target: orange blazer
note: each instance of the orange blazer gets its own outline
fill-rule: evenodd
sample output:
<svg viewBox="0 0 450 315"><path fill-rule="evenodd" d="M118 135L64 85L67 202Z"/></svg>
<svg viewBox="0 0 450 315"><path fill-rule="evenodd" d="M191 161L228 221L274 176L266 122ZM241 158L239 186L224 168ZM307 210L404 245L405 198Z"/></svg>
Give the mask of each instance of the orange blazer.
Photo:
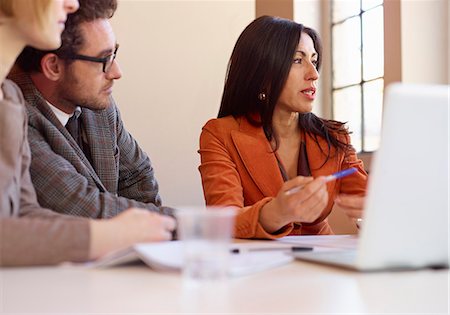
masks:
<svg viewBox="0 0 450 315"><path fill-rule="evenodd" d="M309 165L313 177L326 176L343 169L354 167L358 169L357 173L339 180L328 183L329 201L321 216L312 224L303 224L299 225L292 223L273 234L267 233L259 223L259 214L262 207L276 196L283 183L283 179L274 153L264 133L263 128L251 125L245 117L237 118L229 116L208 121L202 130L200 138L200 148L201 164L199 168L201 175L205 200L208 206L234 206L238 208L234 233L236 238L261 238L272 239L292 234L333 234L331 229L326 219L332 209L336 195L340 193L364 195L366 190L367 175L364 170L362 161L358 159L354 150L349 150L345 152L337 152L331 148L331 157L323 166L328 148L325 139L319 138L319 146L312 137L306 135L305 141ZM342 136L342 141L349 141L349 136Z"/></svg>

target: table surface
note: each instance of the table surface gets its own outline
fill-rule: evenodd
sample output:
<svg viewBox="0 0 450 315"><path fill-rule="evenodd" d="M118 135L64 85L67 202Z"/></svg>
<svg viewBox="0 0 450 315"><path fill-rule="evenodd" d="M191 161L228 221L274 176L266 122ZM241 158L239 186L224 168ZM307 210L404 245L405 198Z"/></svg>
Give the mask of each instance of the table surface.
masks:
<svg viewBox="0 0 450 315"><path fill-rule="evenodd" d="M144 265L132 265L103 269L89 269L80 266L68 265L53 267L0 269L0 314L22 313L61 314L128 314L132 313L163 314L197 314L201 313L244 314L287 314L319 313L324 314L349 313L449 314L449 270L428 270L395 272L361 273L299 261L295 261L286 265L250 275L230 279L221 283L206 283L200 286L191 286L184 281L181 274L156 272Z"/></svg>

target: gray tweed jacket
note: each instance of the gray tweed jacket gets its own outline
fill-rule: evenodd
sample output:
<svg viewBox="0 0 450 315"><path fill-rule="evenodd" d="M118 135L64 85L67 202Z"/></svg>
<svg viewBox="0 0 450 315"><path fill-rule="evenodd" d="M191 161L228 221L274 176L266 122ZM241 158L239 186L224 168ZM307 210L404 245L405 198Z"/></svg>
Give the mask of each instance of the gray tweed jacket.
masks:
<svg viewBox="0 0 450 315"><path fill-rule="evenodd" d="M7 80L3 84L4 99L0 101L0 266L9 266L55 264L64 261L82 261L88 259L90 234L89 223L87 219L58 214L50 210L41 208L37 202L35 191L31 182L29 172L30 152L27 140L27 124L23 98L18 87L11 82Z"/></svg>
<svg viewBox="0 0 450 315"><path fill-rule="evenodd" d="M139 207L166 214L171 214L173 209L161 207L161 199L158 193L158 186L150 160L137 143L124 127L119 111L111 97L111 106L104 110L94 111L84 108L80 116L91 153L92 165L70 134L57 118L31 80L29 76L17 69L8 76L20 86L25 98L28 117L28 138L32 154L31 169L31 177L36 190L39 203L55 211L73 215L95 218L110 218L130 207Z"/></svg>

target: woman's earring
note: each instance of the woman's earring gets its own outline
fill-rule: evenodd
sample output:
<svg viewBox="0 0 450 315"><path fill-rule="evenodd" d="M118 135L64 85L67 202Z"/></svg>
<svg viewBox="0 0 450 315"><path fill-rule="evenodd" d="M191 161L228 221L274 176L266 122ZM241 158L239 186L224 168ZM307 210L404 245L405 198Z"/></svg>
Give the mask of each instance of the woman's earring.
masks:
<svg viewBox="0 0 450 315"><path fill-rule="evenodd" d="M266 94L264 92L260 92L262 93L259 93L258 97L260 101L265 101L266 99Z"/></svg>

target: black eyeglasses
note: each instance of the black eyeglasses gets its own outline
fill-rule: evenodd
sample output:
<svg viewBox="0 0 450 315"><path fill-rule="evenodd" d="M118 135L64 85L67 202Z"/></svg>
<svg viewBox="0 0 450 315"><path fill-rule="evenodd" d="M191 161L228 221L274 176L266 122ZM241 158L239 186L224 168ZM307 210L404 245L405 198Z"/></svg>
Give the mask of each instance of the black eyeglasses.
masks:
<svg viewBox="0 0 450 315"><path fill-rule="evenodd" d="M113 63L116 57L118 48L119 48L119 44L116 44L115 49L113 53L105 57L101 58L94 57L83 55L77 54L69 55L65 58L69 59L76 60L81 60L99 63L103 63L103 72L106 73L110 70Z"/></svg>

